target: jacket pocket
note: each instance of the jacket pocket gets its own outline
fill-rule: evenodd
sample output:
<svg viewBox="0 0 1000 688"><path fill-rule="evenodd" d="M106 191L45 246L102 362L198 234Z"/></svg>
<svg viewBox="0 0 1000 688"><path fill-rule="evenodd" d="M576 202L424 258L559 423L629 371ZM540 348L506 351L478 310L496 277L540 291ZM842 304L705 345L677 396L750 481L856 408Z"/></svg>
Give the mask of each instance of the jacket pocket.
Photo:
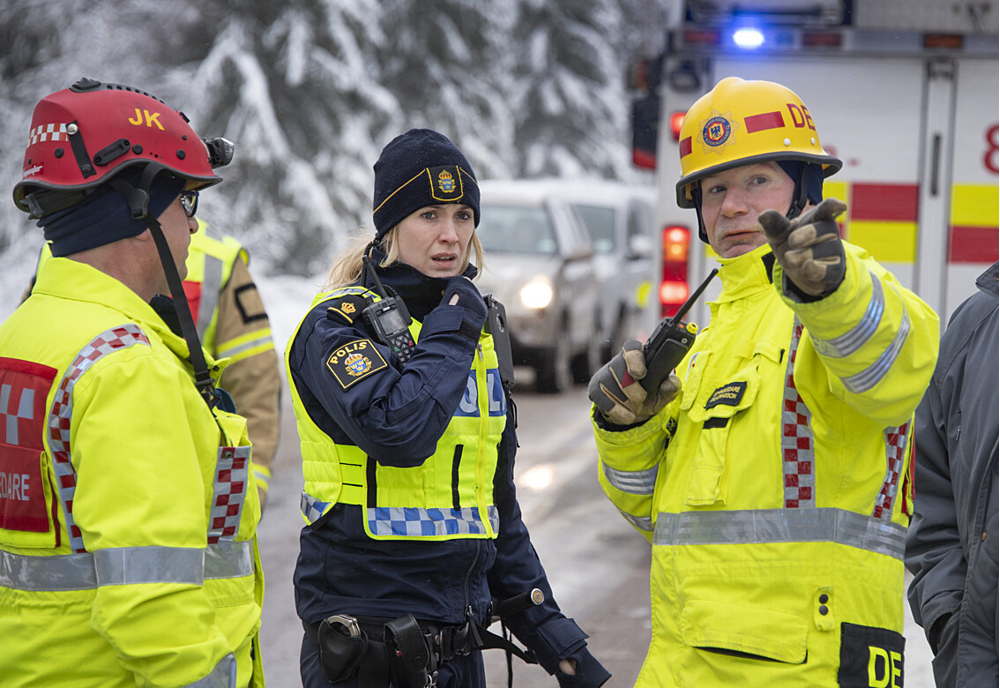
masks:
<svg viewBox="0 0 1000 688"><path fill-rule="evenodd" d="M688 417L692 422L700 425L694 461L685 502L686 506L710 506L718 503L725 504L726 498L722 479L729 448L729 437L736 415L752 406L756 399L760 388L760 376L755 361L725 380L699 381L702 389L688 412Z"/></svg>
<svg viewBox="0 0 1000 688"><path fill-rule="evenodd" d="M791 664L803 664L807 657L808 620L804 618L761 607L749 607L705 600L690 599L686 602L682 611L681 628L683 639L687 645L701 650L748 655L752 657Z"/></svg>

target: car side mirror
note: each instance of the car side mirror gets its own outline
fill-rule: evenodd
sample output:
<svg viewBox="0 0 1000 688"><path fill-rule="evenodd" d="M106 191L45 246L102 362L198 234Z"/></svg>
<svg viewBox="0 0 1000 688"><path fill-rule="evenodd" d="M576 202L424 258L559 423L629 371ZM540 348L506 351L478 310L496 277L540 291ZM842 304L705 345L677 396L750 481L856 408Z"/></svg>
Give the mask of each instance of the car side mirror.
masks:
<svg viewBox="0 0 1000 688"><path fill-rule="evenodd" d="M572 261L578 261L590 259L594 253L592 245L588 243L581 243L573 246L567 260Z"/></svg>
<svg viewBox="0 0 1000 688"><path fill-rule="evenodd" d="M637 234L630 237L628 243L628 249L625 257L632 260L651 258L654 250L654 243L652 238L646 235Z"/></svg>

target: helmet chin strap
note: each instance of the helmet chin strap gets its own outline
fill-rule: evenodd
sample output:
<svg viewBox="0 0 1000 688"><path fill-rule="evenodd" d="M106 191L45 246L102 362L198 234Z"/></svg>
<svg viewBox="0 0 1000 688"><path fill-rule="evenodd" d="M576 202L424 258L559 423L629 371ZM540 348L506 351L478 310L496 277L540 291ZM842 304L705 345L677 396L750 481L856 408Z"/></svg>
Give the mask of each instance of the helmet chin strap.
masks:
<svg viewBox="0 0 1000 688"><path fill-rule="evenodd" d="M787 219L793 219L799 216L808 203L808 196L807 173L809 167L809 163L803 164L794 190L792 202L786 216Z"/></svg>
<svg viewBox="0 0 1000 688"><path fill-rule="evenodd" d="M149 189L154 177L166 168L154 163L146 166L141 179L140 188L134 188L122 179L113 177L108 183L126 199L133 217L143 220L151 232L168 285L184 338L189 350L189 358L193 367L196 388L209 408L214 408L217 402L214 383L208 370L207 364L197 331L175 262L159 221L148 212Z"/></svg>

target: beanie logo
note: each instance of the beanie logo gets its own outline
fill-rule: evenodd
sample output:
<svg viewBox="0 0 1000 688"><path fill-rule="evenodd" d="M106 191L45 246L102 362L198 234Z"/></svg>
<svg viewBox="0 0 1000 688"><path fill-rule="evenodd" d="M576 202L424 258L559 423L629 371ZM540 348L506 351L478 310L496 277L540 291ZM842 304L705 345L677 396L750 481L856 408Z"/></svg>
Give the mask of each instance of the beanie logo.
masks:
<svg viewBox="0 0 1000 688"><path fill-rule="evenodd" d="M442 170L438 176L438 185L442 192L448 194L453 193L455 186L455 182L453 176L446 170Z"/></svg>
<svg viewBox="0 0 1000 688"><path fill-rule="evenodd" d="M442 166L427 169L430 186L430 194L432 199L441 202L456 202L463 198L463 188L460 168L456 166Z"/></svg>

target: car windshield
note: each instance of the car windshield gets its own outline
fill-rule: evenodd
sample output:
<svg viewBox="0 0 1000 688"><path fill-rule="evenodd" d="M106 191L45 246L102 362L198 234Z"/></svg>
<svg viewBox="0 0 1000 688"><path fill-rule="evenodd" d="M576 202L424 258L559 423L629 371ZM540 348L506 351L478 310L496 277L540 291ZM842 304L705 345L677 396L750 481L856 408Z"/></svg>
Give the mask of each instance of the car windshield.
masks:
<svg viewBox="0 0 1000 688"><path fill-rule="evenodd" d="M612 208L581 204L574 204L573 207L586 226L596 253L601 254L609 253L614 249L615 241L614 225L615 221L615 213Z"/></svg>
<svg viewBox="0 0 1000 688"><path fill-rule="evenodd" d="M476 231L485 250L490 253L528 254L535 255L555 255L557 247L552 225L546 211L541 208L522 207L484 204L480 224Z"/></svg>

